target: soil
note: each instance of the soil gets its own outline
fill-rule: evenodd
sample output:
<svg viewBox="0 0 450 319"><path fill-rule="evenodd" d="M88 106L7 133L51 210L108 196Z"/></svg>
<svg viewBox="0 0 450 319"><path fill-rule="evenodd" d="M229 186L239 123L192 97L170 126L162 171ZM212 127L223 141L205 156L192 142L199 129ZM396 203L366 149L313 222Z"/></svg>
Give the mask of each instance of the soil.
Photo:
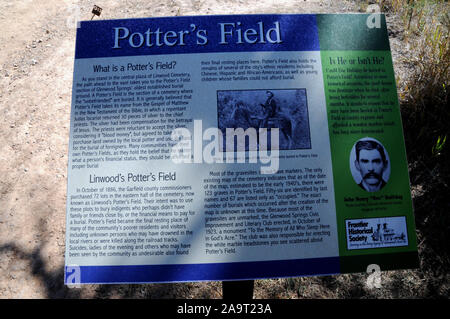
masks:
<svg viewBox="0 0 450 319"><path fill-rule="evenodd" d="M2 122L0 133L0 298L222 298L222 282L133 285L87 285L71 289L63 285L63 275L65 244L65 220L68 148L76 24L76 19L89 20L94 2L85 0L30 0L14 1L0 0L0 117ZM268 0L224 0L202 1L197 0L113 1L99 0L94 3L103 8L101 16L94 19L112 19L159 16L224 14L285 13L335 13L354 12L359 9L354 2L310 0L306 1ZM384 274L383 289L369 290L365 287L366 274L268 280L258 280L255 284L255 298L291 298L414 297L427 284L420 270L391 272ZM394 20L387 21L396 27L390 28L391 44L395 63L408 49L403 46L397 36L400 32ZM435 295L445 295L448 291L448 284L442 287L434 285ZM401 69L396 65L397 76L406 77L409 70ZM424 191L419 185L414 188L413 196L422 196ZM444 273L443 281L448 283L448 276Z"/></svg>

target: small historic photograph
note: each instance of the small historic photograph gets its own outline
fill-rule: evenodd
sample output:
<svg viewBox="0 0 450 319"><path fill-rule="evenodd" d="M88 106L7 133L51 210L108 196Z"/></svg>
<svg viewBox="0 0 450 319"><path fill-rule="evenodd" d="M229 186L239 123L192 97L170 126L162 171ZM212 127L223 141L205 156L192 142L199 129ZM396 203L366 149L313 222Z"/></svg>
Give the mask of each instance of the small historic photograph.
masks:
<svg viewBox="0 0 450 319"><path fill-rule="evenodd" d="M254 128L257 135L257 144L260 145L258 130L262 128L267 129L267 141L271 140L270 130L277 127L279 132L278 150L311 149L310 132L306 89L259 89L257 90L226 90L217 92L218 127L226 139L226 129L231 128L236 129L241 128L245 131L249 128ZM250 149L247 144L246 150ZM270 141L267 146L270 147Z"/></svg>
<svg viewBox="0 0 450 319"><path fill-rule="evenodd" d="M381 190L388 182L390 174L390 162L388 153L382 144L378 141L372 138L367 137L357 141L352 148L350 156L350 167L353 178L358 185L367 192L375 192Z"/></svg>

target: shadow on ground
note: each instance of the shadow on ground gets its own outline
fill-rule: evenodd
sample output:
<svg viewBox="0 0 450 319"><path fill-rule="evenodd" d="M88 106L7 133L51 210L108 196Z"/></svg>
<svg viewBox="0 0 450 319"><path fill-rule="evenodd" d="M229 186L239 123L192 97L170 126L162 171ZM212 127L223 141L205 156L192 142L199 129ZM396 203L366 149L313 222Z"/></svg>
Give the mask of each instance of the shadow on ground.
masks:
<svg viewBox="0 0 450 319"><path fill-rule="evenodd" d="M64 267L62 266L53 271L47 271L45 262L41 254L41 246L30 252L27 252L13 243L7 243L0 246L0 256L4 254L11 254L15 260L19 259L24 261L28 264L28 268L31 275L39 280L45 289L45 294L42 298L56 299L65 298L69 299L74 298L107 298L164 299L169 298L173 299L180 298L217 298L212 290L214 288L219 289L221 285L211 285L192 283L154 284L148 284L144 285L132 284L94 285L82 285L81 288L70 288L64 284Z"/></svg>

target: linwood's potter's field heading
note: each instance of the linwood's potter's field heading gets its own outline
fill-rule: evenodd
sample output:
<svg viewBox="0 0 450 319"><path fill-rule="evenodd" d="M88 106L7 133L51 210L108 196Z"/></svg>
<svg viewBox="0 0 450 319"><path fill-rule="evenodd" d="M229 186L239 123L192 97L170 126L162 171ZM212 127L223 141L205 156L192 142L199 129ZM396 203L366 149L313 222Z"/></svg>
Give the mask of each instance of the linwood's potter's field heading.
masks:
<svg viewBox="0 0 450 319"><path fill-rule="evenodd" d="M161 172L155 173L151 172L147 174L138 174L128 173L125 178L125 175L120 173L115 175L99 176L92 174L89 175L89 183L108 183L131 182L144 182L167 181L176 181L176 172Z"/></svg>

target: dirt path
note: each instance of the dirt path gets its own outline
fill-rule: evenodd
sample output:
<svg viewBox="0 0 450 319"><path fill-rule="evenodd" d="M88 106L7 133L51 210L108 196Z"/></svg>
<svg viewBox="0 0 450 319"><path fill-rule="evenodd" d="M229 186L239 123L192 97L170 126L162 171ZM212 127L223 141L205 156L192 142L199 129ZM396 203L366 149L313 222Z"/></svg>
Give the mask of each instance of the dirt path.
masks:
<svg viewBox="0 0 450 319"><path fill-rule="evenodd" d="M30 0L16 1L0 0L0 116L2 122L0 132L0 298L109 297L142 297L221 298L221 283L198 283L163 285L124 285L106 286L90 285L77 290L63 287L63 274L65 239L65 214L67 161L75 35L74 22L79 12L80 19L90 20L93 1ZM345 1L240 0L228 1L222 0L206 1L190 0L138 1L99 1L94 3L104 8L101 19L204 14L349 12L355 9ZM255 295L262 298L267 296L263 286L256 285Z"/></svg>

